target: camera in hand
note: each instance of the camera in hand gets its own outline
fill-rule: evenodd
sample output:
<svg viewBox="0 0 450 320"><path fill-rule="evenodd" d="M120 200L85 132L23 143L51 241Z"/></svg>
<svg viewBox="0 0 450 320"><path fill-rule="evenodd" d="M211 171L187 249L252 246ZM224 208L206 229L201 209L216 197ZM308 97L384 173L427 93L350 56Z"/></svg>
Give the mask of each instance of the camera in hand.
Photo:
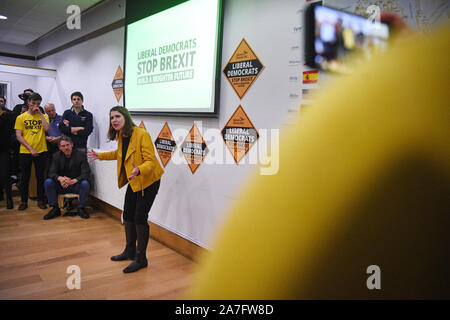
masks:
<svg viewBox="0 0 450 320"><path fill-rule="evenodd" d="M28 93L21 93L23 94L19 94L18 97L25 102L26 102L26 101L30 96L32 94Z"/></svg>

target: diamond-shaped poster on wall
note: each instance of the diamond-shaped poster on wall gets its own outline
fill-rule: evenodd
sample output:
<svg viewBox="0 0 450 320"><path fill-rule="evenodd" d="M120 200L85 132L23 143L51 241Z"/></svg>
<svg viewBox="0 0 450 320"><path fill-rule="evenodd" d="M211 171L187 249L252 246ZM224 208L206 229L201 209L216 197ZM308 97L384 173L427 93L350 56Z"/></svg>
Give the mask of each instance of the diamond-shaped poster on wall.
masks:
<svg viewBox="0 0 450 320"><path fill-rule="evenodd" d="M232 154L237 165L243 157L247 154L251 147L255 144L259 137L259 134L255 127L249 118L244 110L240 104L224 127L221 132L223 138L226 145Z"/></svg>
<svg viewBox="0 0 450 320"><path fill-rule="evenodd" d="M207 155L209 150L200 132L195 124L194 124L182 144L181 149L187 162L192 174L194 174Z"/></svg>
<svg viewBox="0 0 450 320"><path fill-rule="evenodd" d="M167 122L166 122L160 132L155 142L155 146L158 154L159 154L161 161L164 167L165 167L170 160L176 148L176 143L173 137L170 129Z"/></svg>
<svg viewBox="0 0 450 320"><path fill-rule="evenodd" d="M242 40L225 67L223 71L224 74L239 97L242 98L264 68L264 66L250 47L244 38Z"/></svg>
<svg viewBox="0 0 450 320"><path fill-rule="evenodd" d="M140 125L139 123L139 127L147 131L147 130L143 121L141 119Z"/></svg>
<svg viewBox="0 0 450 320"><path fill-rule="evenodd" d="M119 64L112 83L112 87L117 101L118 103L121 97L122 97L124 85L123 78L123 73L121 68Z"/></svg>

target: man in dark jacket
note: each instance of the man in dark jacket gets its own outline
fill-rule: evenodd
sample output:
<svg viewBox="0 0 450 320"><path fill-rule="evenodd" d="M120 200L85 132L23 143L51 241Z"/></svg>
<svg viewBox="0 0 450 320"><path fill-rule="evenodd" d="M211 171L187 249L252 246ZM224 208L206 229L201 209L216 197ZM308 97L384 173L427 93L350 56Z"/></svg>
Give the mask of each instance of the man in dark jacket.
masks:
<svg viewBox="0 0 450 320"><path fill-rule="evenodd" d="M12 110L9 110L6 106L6 98L2 96L0 96L0 110L6 111L10 112Z"/></svg>
<svg viewBox="0 0 450 320"><path fill-rule="evenodd" d="M84 219L90 218L88 214L85 210L85 205L90 189L90 181L89 183L90 169L85 152L80 151L75 148L71 138L64 135L62 135L58 143L59 151L54 154L50 169L48 174L49 178L44 183L45 190L48 200L48 204L53 207L44 217L45 221L61 215L60 209L58 205L58 194L65 193L76 193L80 195L78 206L78 215Z"/></svg>
<svg viewBox="0 0 450 320"><path fill-rule="evenodd" d="M89 136L93 130L93 118L92 113L84 109L83 102L83 95L79 92L75 92L71 94L72 108L63 112L62 120L59 126L60 132L69 137L73 140L75 148L82 150L86 153L87 144L87 140Z"/></svg>
<svg viewBox="0 0 450 320"><path fill-rule="evenodd" d="M5 106L6 99L0 95L0 201L3 201L3 190L5 190L6 196L7 209L13 209L13 203L12 196L10 174L11 176L10 167L10 153L11 143L13 134L13 118L11 113Z"/></svg>

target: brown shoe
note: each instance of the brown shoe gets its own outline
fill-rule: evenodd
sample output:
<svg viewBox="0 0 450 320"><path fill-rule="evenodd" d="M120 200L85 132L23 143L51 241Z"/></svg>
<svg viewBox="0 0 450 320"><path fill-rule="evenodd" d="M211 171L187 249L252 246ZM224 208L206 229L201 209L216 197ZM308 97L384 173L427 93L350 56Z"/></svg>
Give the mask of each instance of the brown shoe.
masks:
<svg viewBox="0 0 450 320"><path fill-rule="evenodd" d="M27 203L23 203L23 202L19 205L18 210L21 211L22 211L28 208L28 204Z"/></svg>
<svg viewBox="0 0 450 320"><path fill-rule="evenodd" d="M47 206L43 203L38 203L38 207L41 209L47 209Z"/></svg>

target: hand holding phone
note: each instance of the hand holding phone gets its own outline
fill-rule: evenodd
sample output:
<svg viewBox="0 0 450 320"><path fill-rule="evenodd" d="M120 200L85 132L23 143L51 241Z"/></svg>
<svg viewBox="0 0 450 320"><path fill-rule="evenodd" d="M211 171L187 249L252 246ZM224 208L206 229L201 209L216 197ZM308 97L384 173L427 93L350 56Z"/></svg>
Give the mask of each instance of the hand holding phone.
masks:
<svg viewBox="0 0 450 320"><path fill-rule="evenodd" d="M354 66L368 61L373 55L386 50L387 48L389 36L389 28L387 24L340 10L334 8L317 5L312 5L306 10L305 23L305 60L306 64L314 68L319 68L323 70L341 73L348 73Z"/></svg>

